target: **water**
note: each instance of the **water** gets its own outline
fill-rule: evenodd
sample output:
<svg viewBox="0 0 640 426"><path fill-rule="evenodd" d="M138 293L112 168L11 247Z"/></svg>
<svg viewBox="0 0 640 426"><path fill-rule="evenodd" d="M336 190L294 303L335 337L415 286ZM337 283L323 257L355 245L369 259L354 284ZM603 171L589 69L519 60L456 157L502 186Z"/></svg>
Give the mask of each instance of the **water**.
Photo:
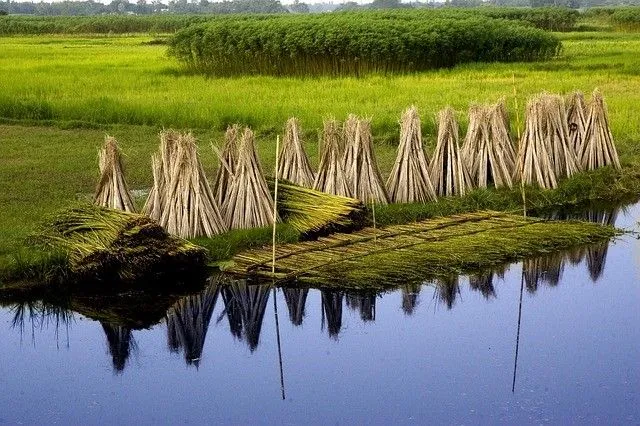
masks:
<svg viewBox="0 0 640 426"><path fill-rule="evenodd" d="M607 246L525 262L527 273L523 281L521 262L485 277L468 278L407 286L381 295L317 290L276 290L285 399L282 393L273 292L237 283L230 287L211 287L200 295L184 299L148 330L132 330L95 321L77 313L33 306L34 318L25 307L23 321L16 321L16 306L0 307L0 424L113 424L124 423L153 424L255 423L314 424L429 424L517 423L522 424L640 424L640 240L629 235ZM593 216L594 221L615 221L617 226L638 229L640 203L616 214ZM521 332L517 343L519 312ZM514 382L516 343L518 355Z"/></svg>

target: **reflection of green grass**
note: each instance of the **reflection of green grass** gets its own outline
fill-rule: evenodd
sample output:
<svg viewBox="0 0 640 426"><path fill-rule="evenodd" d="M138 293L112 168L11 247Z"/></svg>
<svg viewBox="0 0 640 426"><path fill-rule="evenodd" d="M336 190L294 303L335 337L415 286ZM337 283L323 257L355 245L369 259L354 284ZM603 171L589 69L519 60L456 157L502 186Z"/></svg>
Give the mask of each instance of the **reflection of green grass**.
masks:
<svg viewBox="0 0 640 426"><path fill-rule="evenodd" d="M161 126L192 128L201 141L201 154L206 171L212 176L215 160L208 146L210 141L220 141L225 124L238 121L254 126L258 132L258 148L265 170L271 170L274 162L273 141L289 116L298 115L306 132L307 147L313 164L317 165L317 132L324 116L333 115L342 120L349 112L372 116L378 161L386 177L394 160L400 112L414 102L421 110L426 141L432 147L435 137L434 114L448 103L458 110L463 132L466 126L466 110L471 102L492 102L505 95L510 109L514 112L513 83L514 75L521 121L526 97L543 90L563 92L579 89L588 92L598 86L608 99L613 133L625 164L635 164L640 154L640 78L640 34L606 33L560 33L565 43L562 57L545 63L471 64L450 69L404 76L328 79L302 79L262 77L215 79L183 74L176 62L166 57L166 46L142 44L151 36L119 37L75 37L61 36L0 38L0 122L0 195L0 269L10 261L26 235L45 214L86 198L93 191L97 174L97 150L107 132L118 139L125 154L130 188L145 189L151 185L150 156L156 149ZM517 204L517 192L506 195L498 191L478 191L451 211L467 211L475 205L490 208ZM207 245L222 258L233 253L246 242L269 242L270 232L254 231ZM378 211L380 221L392 222L402 215L408 220L448 211L442 206L405 206L399 211ZM578 188L555 194L553 200L571 201ZM609 184L612 180L589 178L573 181L575 185L589 181ZM512 130L515 135L517 118L512 114ZM531 198L545 202L547 194ZM287 241L295 237L285 232L282 237Z"/></svg>

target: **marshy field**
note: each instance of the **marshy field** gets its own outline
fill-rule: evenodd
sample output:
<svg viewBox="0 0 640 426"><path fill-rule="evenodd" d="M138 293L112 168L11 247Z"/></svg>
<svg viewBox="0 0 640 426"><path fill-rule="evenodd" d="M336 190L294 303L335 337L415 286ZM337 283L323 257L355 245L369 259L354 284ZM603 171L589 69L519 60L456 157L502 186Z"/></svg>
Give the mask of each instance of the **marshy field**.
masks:
<svg viewBox="0 0 640 426"><path fill-rule="evenodd" d="M573 10L485 7L274 15L178 15L67 17L0 16L0 333L19 372L40 361L33 374L62 359L44 385L52 391L78 382L70 372L77 367L96 384L84 385L101 402L73 401L70 394L52 398L45 411L31 411L35 393L10 409L7 419L38 423L51 418L67 422L94 409L114 422L149 421L160 408L169 422L291 422L423 422L589 423L607 418L636 423L640 371L635 365L640 335L627 326L638 319L640 153L640 8ZM64 330L79 358L72 360L49 345L52 333L58 348ZM34 343L49 331L45 347L23 349L18 342L28 326ZM93 342L105 336L109 361L97 364ZM0 366L0 384L23 394L21 386ZM123 386L133 395L114 415ZM212 394L216 405L215 416L202 410ZM141 397L147 386L161 397L154 402ZM176 356L197 370L176 371ZM339 408L328 418L323 400ZM192 400L174 389L190 386ZM291 408L272 403L287 395ZM9 396L2 396L0 407L11 407ZM453 401L465 410L445 409Z"/></svg>

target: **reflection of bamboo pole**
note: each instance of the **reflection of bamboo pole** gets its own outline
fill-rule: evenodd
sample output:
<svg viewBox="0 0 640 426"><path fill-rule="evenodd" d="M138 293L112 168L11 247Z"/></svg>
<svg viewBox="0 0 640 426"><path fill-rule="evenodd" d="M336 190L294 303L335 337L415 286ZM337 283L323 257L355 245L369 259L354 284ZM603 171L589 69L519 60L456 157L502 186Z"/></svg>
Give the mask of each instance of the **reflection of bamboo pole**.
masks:
<svg viewBox="0 0 640 426"><path fill-rule="evenodd" d="M517 370L517 364L519 348L519 343L521 322L522 306L522 301L524 285L524 263L521 276L521 284L519 302L518 320L517 327L517 331L516 346L515 355L513 376L512 389L512 393L516 392L515 391L515 386Z"/></svg>
<svg viewBox="0 0 640 426"><path fill-rule="evenodd" d="M284 376L283 369L282 355L281 346L281 342L279 328L279 324L277 306L277 294L275 285L273 289L274 296L273 301L274 299L274 311L276 328L277 344L278 348L279 366L280 377L281 393L282 400L285 400Z"/></svg>

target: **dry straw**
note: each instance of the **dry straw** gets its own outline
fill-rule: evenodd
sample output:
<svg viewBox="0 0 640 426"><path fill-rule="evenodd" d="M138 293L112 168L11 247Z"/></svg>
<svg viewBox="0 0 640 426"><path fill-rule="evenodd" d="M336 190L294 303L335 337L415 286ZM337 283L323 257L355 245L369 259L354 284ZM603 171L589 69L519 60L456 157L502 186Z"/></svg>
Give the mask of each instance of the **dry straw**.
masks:
<svg viewBox="0 0 640 426"><path fill-rule="evenodd" d="M355 126L355 133L353 130L353 124L349 119L345 125L345 129L347 144L344 158L345 172L347 182L351 189L352 196L366 204L373 203L388 204L388 198L381 174L377 164L373 148L373 140L371 130L371 124L370 120L364 119L358 119Z"/></svg>
<svg viewBox="0 0 640 426"><path fill-rule="evenodd" d="M580 169L573 147L570 141L566 110L563 98L557 95L543 94L542 97L545 127L544 138L547 145L547 151L550 156L550 160L557 178L564 177L569 177L578 172Z"/></svg>
<svg viewBox="0 0 640 426"><path fill-rule="evenodd" d="M519 148L515 175L515 179L529 185L535 184L545 189L554 188L557 186L557 180L553 165L551 163L551 158L547 150L546 136L545 103L543 99L539 96L529 100L527 105L525 130L522 136Z"/></svg>
<svg viewBox="0 0 640 426"><path fill-rule="evenodd" d="M243 133L239 149L234 179L223 207L225 221L231 229L243 229L269 226L274 224L273 211L273 199L271 195L260 164L256 150L254 133L247 127Z"/></svg>
<svg viewBox="0 0 640 426"><path fill-rule="evenodd" d="M436 200L436 194L428 174L429 162L423 146L422 140L420 119L416 108L412 106L403 113L401 121L400 139L395 163L386 184L391 201L397 203L423 203Z"/></svg>
<svg viewBox="0 0 640 426"><path fill-rule="evenodd" d="M572 147L577 156L581 155L583 149L586 126L586 108L583 92L575 92L569 96L567 106L567 118L568 122L570 146Z"/></svg>
<svg viewBox="0 0 640 426"><path fill-rule="evenodd" d="M153 185L143 208L143 213L156 221L160 221L164 209L165 197L165 192L170 180L170 175L177 148L177 142L180 134L171 130L160 132L160 141L159 152L152 156Z"/></svg>
<svg viewBox="0 0 640 426"><path fill-rule="evenodd" d="M101 206L131 212L135 211L134 204L125 179L123 166L120 152L116 140L112 137L107 136L103 146L99 153L99 162L100 178L96 187L94 199L95 204Z"/></svg>
<svg viewBox="0 0 640 426"><path fill-rule="evenodd" d="M353 196L347 183L342 159L341 146L343 146L342 138L342 134L338 123L332 119L324 120L324 126L322 136L322 152L318 171L312 188L330 194L348 197Z"/></svg>
<svg viewBox="0 0 640 426"><path fill-rule="evenodd" d="M206 177L198 156L195 138L190 134L180 135L175 143L175 151L169 163L169 178L165 183L160 224L171 234L186 238L193 238L199 236L211 236L225 232L228 228L223 221L213 194Z"/></svg>
<svg viewBox="0 0 640 426"><path fill-rule="evenodd" d="M212 145L214 152L218 157L220 161L220 165L218 168L214 179L213 190L218 205L222 206L230 189L235 171L237 161L239 140L241 130L239 125L235 124L228 127L225 133L223 150L220 153L217 148Z"/></svg>
<svg viewBox="0 0 640 426"><path fill-rule="evenodd" d="M515 154L509 133L506 109L502 101L493 106L485 106L473 105L469 111L469 125L462 150L464 161L474 186L485 188L492 182L496 188L513 186L512 177L515 160Z"/></svg>
<svg viewBox="0 0 640 426"><path fill-rule="evenodd" d="M430 174L433 181L433 185L437 195L442 196L463 196L471 185L471 183L462 160L459 148L459 132L458 125L455 118L455 113L452 108L448 107L439 112L438 118L438 133L436 149L430 165Z"/></svg>
<svg viewBox="0 0 640 426"><path fill-rule="evenodd" d="M279 153L277 174L279 179L283 179L304 187L311 188L314 183L314 175L307 155L304 149L300 136L299 121L295 118L290 118L286 124L282 147Z"/></svg>
<svg viewBox="0 0 640 426"><path fill-rule="evenodd" d="M586 124L585 136L583 149L581 153L581 164L583 169L590 170L600 167L610 165L619 170L621 167L610 129L606 104L600 92L596 90L593 92L592 99L589 105L589 112Z"/></svg>

